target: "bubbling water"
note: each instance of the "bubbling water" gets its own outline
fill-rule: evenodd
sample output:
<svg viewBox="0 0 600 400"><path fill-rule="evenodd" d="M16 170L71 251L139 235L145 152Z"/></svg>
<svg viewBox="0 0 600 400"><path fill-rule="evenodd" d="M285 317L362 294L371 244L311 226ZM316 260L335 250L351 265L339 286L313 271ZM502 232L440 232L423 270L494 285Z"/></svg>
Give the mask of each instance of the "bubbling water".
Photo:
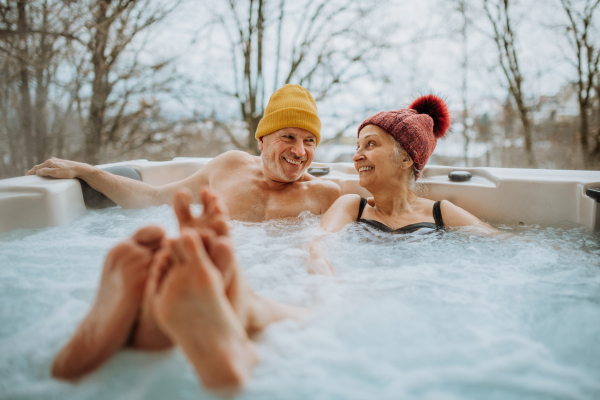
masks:
<svg viewBox="0 0 600 400"><path fill-rule="evenodd" d="M498 226L510 234L494 237L483 237L464 229L439 234L398 236L372 233L357 225L323 238L318 218L307 213L298 218L261 223L232 222L232 232L241 264L250 284L262 295L287 303L310 308L313 312L304 321L284 321L273 325L256 338L261 360L248 387L238 398L247 399L594 399L600 398L600 251L599 236L581 227ZM66 227L15 231L0 235L0 398L121 399L209 398L180 351L157 353L122 351L98 371L73 386L49 378L49 365L60 346L65 342L91 305L107 250L145 224L161 224L171 236L178 234L175 219L169 206L140 210L111 209L91 212ZM319 236L337 273L334 278L306 274L307 242Z"/></svg>

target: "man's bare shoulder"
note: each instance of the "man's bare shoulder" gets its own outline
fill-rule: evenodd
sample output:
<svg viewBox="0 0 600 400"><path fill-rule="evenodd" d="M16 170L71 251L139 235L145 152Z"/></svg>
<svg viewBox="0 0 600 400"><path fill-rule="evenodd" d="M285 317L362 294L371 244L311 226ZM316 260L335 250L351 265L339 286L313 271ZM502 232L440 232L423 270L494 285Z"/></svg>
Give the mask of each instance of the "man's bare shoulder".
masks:
<svg viewBox="0 0 600 400"><path fill-rule="evenodd" d="M316 177L310 175L310 174L306 173L303 181L308 184L309 187L326 192L331 192L340 191L340 187L334 182L330 180L323 179ZM341 192L336 196L339 197Z"/></svg>
<svg viewBox="0 0 600 400"><path fill-rule="evenodd" d="M260 159L245 152L236 150L232 150L223 153L213 159L210 163L221 165L237 166L240 165L255 164L260 162Z"/></svg>
<svg viewBox="0 0 600 400"><path fill-rule="evenodd" d="M322 206L321 209L321 213L323 213L340 197L342 193L340 187L336 183L332 181L310 176L310 179L305 181L308 185L311 190L314 194L319 200Z"/></svg>
<svg viewBox="0 0 600 400"><path fill-rule="evenodd" d="M241 169L250 169L250 167L261 161L256 157L252 156L247 153L240 151L228 151L217 156L198 171L190 177L185 180L187 185L192 191L196 191L198 187L208 184L214 178L220 179L225 174L231 174L232 171L238 171Z"/></svg>

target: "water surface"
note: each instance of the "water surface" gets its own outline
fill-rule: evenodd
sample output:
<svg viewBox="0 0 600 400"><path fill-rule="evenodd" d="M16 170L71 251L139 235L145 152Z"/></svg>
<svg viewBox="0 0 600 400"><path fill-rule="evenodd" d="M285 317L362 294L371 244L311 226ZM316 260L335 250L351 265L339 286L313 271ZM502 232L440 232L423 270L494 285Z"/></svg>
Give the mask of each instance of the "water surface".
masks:
<svg viewBox="0 0 600 400"><path fill-rule="evenodd" d="M304 271L308 241L318 233L319 218L306 213L299 218L260 224L234 222L232 231L241 263L250 283L262 294L286 303L312 308L313 312L304 322L285 321L271 326L257 338L261 362L241 399L600 399L600 236L577 226L550 227L498 225L511 235L500 237L482 237L464 230L423 236L373 236L357 225L323 240L337 277L310 276ZM199 399L211 397L198 384L192 370L179 350L157 353L122 351L97 372L73 386L50 379L48 370L53 357L86 313L94 297L104 256L109 249L144 225L158 222L173 236L178 230L170 207L164 206L141 210L108 209L89 213L65 227L14 231L0 235L0 399Z"/></svg>

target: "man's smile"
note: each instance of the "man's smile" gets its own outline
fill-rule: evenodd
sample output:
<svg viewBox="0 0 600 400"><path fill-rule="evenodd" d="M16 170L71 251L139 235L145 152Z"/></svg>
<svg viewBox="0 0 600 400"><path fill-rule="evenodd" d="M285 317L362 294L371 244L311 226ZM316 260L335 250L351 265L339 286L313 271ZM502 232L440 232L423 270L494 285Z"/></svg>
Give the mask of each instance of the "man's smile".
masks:
<svg viewBox="0 0 600 400"><path fill-rule="evenodd" d="M283 157L285 161L286 161L291 164L296 165L300 165L304 162L301 160L294 160L289 158Z"/></svg>

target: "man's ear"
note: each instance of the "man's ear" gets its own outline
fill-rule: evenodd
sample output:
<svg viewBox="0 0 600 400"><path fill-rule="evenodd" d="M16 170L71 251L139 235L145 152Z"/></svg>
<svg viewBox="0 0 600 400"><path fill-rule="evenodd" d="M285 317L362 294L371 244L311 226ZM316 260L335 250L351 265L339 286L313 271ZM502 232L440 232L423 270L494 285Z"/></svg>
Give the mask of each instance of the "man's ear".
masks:
<svg viewBox="0 0 600 400"><path fill-rule="evenodd" d="M260 150L263 151L264 144L263 141L264 136L262 137L260 137L256 140L258 140L258 145Z"/></svg>

